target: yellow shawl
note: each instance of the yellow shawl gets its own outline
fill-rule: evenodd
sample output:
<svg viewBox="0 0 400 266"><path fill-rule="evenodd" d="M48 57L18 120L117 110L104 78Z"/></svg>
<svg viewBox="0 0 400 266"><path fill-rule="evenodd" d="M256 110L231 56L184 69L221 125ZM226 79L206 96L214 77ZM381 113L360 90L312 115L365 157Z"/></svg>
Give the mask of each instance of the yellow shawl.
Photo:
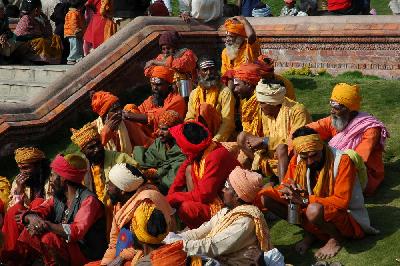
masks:
<svg viewBox="0 0 400 266"><path fill-rule="evenodd" d="M259 105L257 101L255 91L254 94L247 100L242 100L241 105L241 112L243 131L244 131L253 135L258 136L262 136L263 132L262 131L262 120Z"/></svg>
<svg viewBox="0 0 400 266"><path fill-rule="evenodd" d="M121 151L119 152L127 153L125 154L131 155L133 150L131 142L129 136L129 134L124 122L122 121L119 125L117 131L119 139ZM113 140L112 137L107 143L105 147L105 149L115 151L117 151L116 145ZM96 123L98 130L100 134L104 126L103 122L100 116L96 119Z"/></svg>
<svg viewBox="0 0 400 266"><path fill-rule="evenodd" d="M198 85L197 90L194 91L193 102L196 112L197 114L201 103L207 103L211 105L215 108L216 108L220 91L220 89L216 86L213 87L208 89L204 89L199 86Z"/></svg>

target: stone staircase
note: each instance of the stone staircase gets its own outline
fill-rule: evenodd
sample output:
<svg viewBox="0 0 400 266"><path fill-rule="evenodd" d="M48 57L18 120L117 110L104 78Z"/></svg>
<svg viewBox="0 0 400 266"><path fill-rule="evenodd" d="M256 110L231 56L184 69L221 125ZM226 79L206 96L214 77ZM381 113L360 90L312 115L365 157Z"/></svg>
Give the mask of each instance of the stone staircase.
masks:
<svg viewBox="0 0 400 266"><path fill-rule="evenodd" d="M35 66L17 66L0 66L0 103L23 103L39 94L51 83L62 76L71 66L67 65L57 65Z"/></svg>

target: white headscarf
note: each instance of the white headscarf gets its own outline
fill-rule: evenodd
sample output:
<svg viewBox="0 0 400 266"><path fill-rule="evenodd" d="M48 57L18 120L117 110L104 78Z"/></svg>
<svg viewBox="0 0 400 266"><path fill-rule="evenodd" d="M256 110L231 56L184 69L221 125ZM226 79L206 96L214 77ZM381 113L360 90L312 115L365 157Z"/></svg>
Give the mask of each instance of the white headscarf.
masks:
<svg viewBox="0 0 400 266"><path fill-rule="evenodd" d="M139 186L143 184L144 180L141 176L137 176L132 173L126 166L126 163L120 163L115 165L114 165L109 172L109 180L117 187L123 191L127 192L131 192L136 190L140 187Z"/></svg>
<svg viewBox="0 0 400 266"><path fill-rule="evenodd" d="M282 104L285 97L286 92L286 88L283 86L279 84L264 84L261 79L256 87L256 97L258 101L272 105L277 105Z"/></svg>

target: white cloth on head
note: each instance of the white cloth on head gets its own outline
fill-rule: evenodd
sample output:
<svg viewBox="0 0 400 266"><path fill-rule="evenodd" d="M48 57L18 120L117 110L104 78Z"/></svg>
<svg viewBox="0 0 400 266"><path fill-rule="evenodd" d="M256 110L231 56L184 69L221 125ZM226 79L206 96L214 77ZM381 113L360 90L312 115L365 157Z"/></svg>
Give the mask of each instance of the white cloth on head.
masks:
<svg viewBox="0 0 400 266"><path fill-rule="evenodd" d="M283 86L279 84L268 84L270 83L264 84L261 79L256 87L256 95L257 101L273 105L277 105L282 104L283 101L285 97L286 92L286 88Z"/></svg>
<svg viewBox="0 0 400 266"><path fill-rule="evenodd" d="M117 187L123 191L127 192L131 192L136 190L140 187L139 186L143 184L144 180L141 176L137 176L132 173L126 166L126 163L118 163L112 167L109 173L109 180Z"/></svg>

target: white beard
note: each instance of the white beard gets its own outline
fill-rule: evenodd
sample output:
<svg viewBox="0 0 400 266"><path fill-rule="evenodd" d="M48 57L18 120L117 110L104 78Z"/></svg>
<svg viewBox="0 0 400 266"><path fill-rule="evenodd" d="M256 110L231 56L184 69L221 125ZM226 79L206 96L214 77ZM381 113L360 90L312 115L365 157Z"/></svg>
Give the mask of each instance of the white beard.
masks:
<svg viewBox="0 0 400 266"><path fill-rule="evenodd" d="M349 122L349 120L338 116L331 115L332 120L331 121L332 126L339 132L343 131L347 126Z"/></svg>
<svg viewBox="0 0 400 266"><path fill-rule="evenodd" d="M237 38L236 36L235 42L231 45L225 45L228 58L230 59L228 60L232 60L236 59L237 56L240 48L244 41L244 38L239 36Z"/></svg>

